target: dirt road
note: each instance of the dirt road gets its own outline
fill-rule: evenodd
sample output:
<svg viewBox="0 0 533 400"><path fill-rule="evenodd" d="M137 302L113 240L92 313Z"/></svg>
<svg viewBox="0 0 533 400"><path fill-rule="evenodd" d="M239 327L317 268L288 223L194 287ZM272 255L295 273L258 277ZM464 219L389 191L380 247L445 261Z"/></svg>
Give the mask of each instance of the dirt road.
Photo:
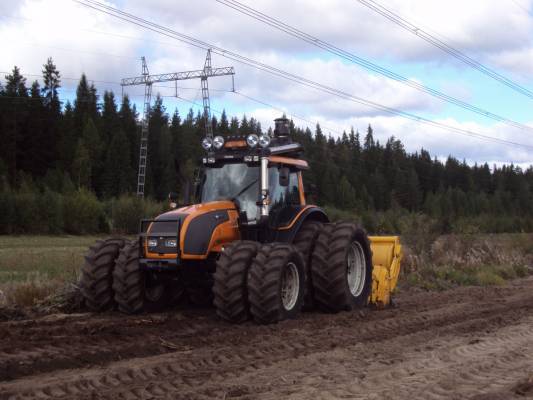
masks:
<svg viewBox="0 0 533 400"><path fill-rule="evenodd" d="M533 278L513 282L505 287L479 288L461 288L439 293L403 293L397 296L397 308L381 311L368 310L334 315L307 313L297 320L270 326L257 326L251 323L239 326L229 325L218 320L212 310L179 310L172 313L126 317L118 314L96 315L52 315L35 320L0 322L0 399L281 399L416 399L505 399L533 397Z"/></svg>

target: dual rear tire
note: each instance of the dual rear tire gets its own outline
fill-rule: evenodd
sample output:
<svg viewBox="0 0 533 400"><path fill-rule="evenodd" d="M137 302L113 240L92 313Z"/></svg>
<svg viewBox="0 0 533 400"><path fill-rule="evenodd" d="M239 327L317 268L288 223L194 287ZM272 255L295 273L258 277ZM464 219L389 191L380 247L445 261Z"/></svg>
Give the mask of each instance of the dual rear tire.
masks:
<svg viewBox="0 0 533 400"><path fill-rule="evenodd" d="M305 288L305 263L301 255L293 245L280 243L264 244L248 241L237 241L227 246L221 254L217 264L214 287L214 303L218 314L222 319L235 323L241 322L252 318L258 323L264 324L273 323L286 319L294 318L300 311L303 304Z"/></svg>
<svg viewBox="0 0 533 400"><path fill-rule="evenodd" d="M367 305L372 286L372 256L369 239L365 231L354 224L345 222L325 224L317 239L312 257L311 268L313 280L313 293L314 301L318 307L325 311L330 312L347 311Z"/></svg>
<svg viewBox="0 0 533 400"><path fill-rule="evenodd" d="M220 256L215 273L214 300L218 315L229 322L240 323L252 317L256 323L266 324L296 317L304 305L307 309L318 308L327 312L336 312L358 308L366 305L372 288L372 257L369 240L365 231L354 224L343 222L327 224L311 221L303 225L293 244L276 243L262 244L246 241L240 241L230 244Z"/></svg>
<svg viewBox="0 0 533 400"><path fill-rule="evenodd" d="M300 253L293 245L280 243L262 245L248 272L248 289L250 305L250 312L256 323L267 324L294 318L298 315L303 306L306 280L305 263Z"/></svg>

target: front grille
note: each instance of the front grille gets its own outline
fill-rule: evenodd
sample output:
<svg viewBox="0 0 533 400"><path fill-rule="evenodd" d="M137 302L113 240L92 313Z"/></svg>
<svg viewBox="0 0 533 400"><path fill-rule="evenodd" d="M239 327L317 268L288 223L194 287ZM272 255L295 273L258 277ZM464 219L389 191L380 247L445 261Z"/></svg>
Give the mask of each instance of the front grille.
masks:
<svg viewBox="0 0 533 400"><path fill-rule="evenodd" d="M151 239L157 240L157 246L153 247L148 247L148 251L152 253L167 254L177 254L179 246L179 240L177 234L176 235L154 236L151 235L146 239L147 241ZM177 247L170 247L166 246L166 240L171 239L177 240Z"/></svg>
<svg viewBox="0 0 533 400"><path fill-rule="evenodd" d="M145 220L141 221L141 238L144 249L145 245L149 253L164 254L173 254L180 255L179 241L182 221L186 216L178 214L179 215L167 216L161 216L154 220ZM166 245L166 241L170 239L175 240L177 245L174 247L170 247ZM151 239L157 240L157 246L148 246L148 241Z"/></svg>

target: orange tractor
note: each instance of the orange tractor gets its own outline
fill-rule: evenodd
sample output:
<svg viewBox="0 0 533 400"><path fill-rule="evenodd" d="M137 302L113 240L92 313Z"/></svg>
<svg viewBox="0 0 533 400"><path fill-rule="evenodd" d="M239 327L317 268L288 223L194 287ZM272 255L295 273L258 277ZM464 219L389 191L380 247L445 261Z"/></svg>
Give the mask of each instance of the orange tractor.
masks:
<svg viewBox="0 0 533 400"><path fill-rule="evenodd" d="M252 318L259 323L271 323L297 316L303 307L334 312L365 306L370 303L380 306L388 305L397 281L400 267L401 249L398 237L369 237L363 229L350 222L331 223L323 209L306 203L302 174L309 166L301 157L303 147L290 139L288 119L280 118L275 121L274 135L205 138L201 144L206 151L201 177L196 186L197 204L176 208L153 219L141 221L141 231L137 240L111 239L100 241L89 250L82 272L81 285L87 307L97 312L117 307L121 312L132 313L159 309L170 304L185 291L193 302L214 304L218 315L227 321L240 322Z"/></svg>

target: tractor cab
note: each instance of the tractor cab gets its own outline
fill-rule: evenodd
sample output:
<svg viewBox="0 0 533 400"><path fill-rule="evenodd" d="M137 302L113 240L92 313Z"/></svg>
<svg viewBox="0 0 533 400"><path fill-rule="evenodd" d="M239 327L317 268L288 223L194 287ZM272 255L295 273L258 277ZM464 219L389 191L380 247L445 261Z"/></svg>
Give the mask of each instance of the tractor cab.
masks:
<svg viewBox="0 0 533 400"><path fill-rule="evenodd" d="M287 229L298 214L307 208L302 176L302 172L308 168L308 163L300 158L302 151L301 146L290 139L287 119L281 118L276 120L275 136L250 134L246 137L229 137L225 139L218 135L213 140L205 138L202 145L208 153L202 160L204 167L198 183L198 197L201 204L225 200L233 202L239 214L239 224L242 235L247 238L265 242L276 240L278 231Z"/></svg>

